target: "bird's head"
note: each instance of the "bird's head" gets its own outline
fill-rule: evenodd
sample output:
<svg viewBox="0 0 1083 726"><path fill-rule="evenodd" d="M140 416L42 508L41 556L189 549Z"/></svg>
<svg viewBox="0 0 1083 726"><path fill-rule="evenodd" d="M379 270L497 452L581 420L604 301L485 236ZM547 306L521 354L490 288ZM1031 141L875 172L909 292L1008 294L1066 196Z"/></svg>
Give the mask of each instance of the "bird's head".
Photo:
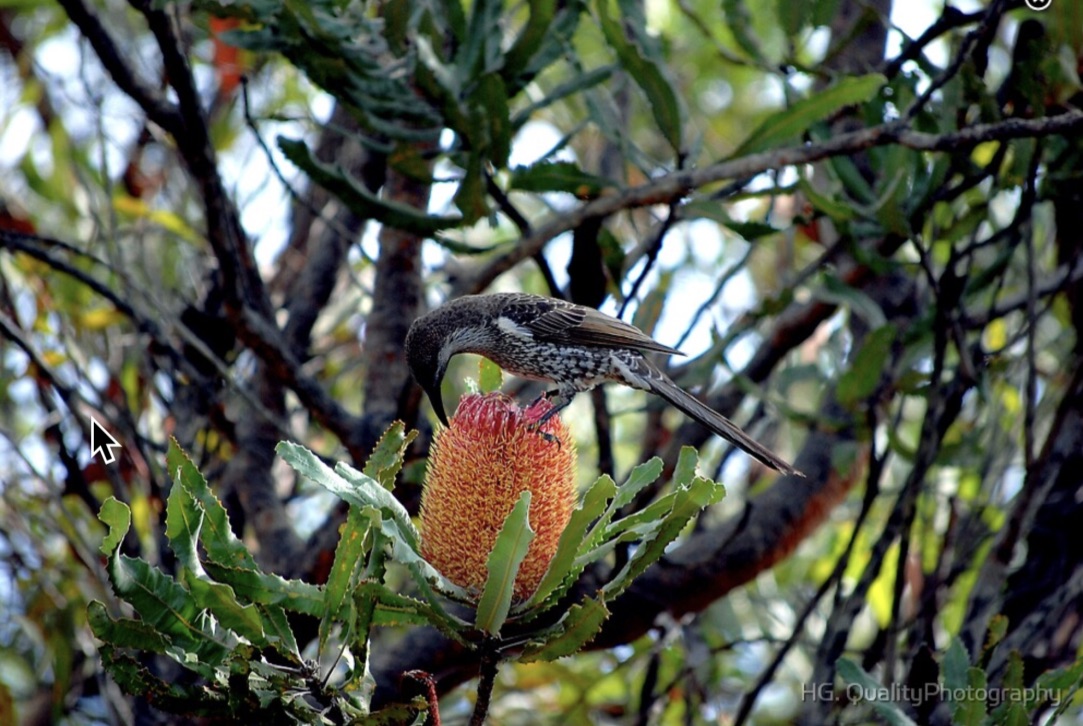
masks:
<svg viewBox="0 0 1083 726"><path fill-rule="evenodd" d="M415 379L429 397L433 409L440 421L447 427L448 421L441 395L441 386L451 354L446 348L446 336L439 326L435 324L431 313L415 320L408 331L405 342L405 351L408 364Z"/></svg>
<svg viewBox="0 0 1083 726"><path fill-rule="evenodd" d="M429 397L433 410L444 425L449 425L441 394L441 385L451 358L456 354L466 352L483 353L491 335L486 322L491 315L485 304L485 296L464 296L448 303L416 319L408 331L405 342L406 358L414 377Z"/></svg>

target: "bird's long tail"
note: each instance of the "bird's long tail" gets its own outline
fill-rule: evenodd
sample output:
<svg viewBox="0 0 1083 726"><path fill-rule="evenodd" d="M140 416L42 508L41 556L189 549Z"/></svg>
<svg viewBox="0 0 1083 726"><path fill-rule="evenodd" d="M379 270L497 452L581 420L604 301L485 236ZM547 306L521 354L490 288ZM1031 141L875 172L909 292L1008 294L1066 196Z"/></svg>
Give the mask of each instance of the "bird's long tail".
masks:
<svg viewBox="0 0 1083 726"><path fill-rule="evenodd" d="M669 403L764 464L782 473L804 477L804 474L785 461L769 449L756 441L730 420L718 413L678 386L666 377L652 377L650 384L652 392L662 397Z"/></svg>

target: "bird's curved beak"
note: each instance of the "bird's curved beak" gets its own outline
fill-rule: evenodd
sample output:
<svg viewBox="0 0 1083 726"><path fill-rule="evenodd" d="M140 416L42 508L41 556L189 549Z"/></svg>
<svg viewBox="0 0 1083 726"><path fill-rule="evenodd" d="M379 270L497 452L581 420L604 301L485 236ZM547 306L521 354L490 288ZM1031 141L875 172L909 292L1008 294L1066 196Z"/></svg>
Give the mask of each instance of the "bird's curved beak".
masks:
<svg viewBox="0 0 1083 726"><path fill-rule="evenodd" d="M449 426L449 422L445 410L441 394L440 385L436 384L433 388L426 388L426 393L429 399L434 412L445 427Z"/></svg>

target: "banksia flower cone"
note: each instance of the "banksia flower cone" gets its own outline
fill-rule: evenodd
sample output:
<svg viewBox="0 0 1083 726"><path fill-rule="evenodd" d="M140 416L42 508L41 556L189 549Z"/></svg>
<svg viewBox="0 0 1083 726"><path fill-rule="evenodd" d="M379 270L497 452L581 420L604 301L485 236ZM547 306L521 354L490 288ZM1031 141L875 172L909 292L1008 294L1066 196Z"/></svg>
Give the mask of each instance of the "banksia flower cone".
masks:
<svg viewBox="0 0 1083 726"><path fill-rule="evenodd" d="M530 596L542 579L574 507L576 454L570 432L556 415L541 428L551 439L532 427L552 406L544 399L524 409L502 393L464 395L448 426L437 434L430 457L421 504L421 547L423 556L455 584L478 596L486 582L488 557L505 520L525 489L531 492L529 523L535 534L514 584L514 599L521 602Z"/></svg>

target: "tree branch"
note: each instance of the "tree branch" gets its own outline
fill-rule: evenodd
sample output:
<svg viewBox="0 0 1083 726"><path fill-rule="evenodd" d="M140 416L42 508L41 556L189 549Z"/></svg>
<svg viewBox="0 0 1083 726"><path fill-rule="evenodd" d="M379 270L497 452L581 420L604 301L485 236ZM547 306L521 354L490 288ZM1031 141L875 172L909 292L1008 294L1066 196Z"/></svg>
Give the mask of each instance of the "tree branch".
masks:
<svg viewBox="0 0 1083 726"><path fill-rule="evenodd" d="M452 298L484 289L498 276L534 254L551 239L576 227L591 218L608 216L623 210L673 202L701 187L728 179L751 177L766 171L850 154L870 148L895 144L922 151L962 151L984 142L1072 133L1083 129L1083 111L1073 110L1055 116L1032 119L1014 118L991 124L982 124L939 135L910 130L904 123L894 122L842 134L823 141L764 152L695 169L680 171L658 177L649 183L627 189L619 193L605 196L561 214L524 237L508 252L457 280L453 288Z"/></svg>
<svg viewBox="0 0 1083 726"><path fill-rule="evenodd" d="M178 108L161 97L147 84L139 76L126 62L113 38L98 18L82 0L58 0L68 16L91 45L99 59L117 86L143 109L149 118L175 137L183 131L183 122Z"/></svg>

